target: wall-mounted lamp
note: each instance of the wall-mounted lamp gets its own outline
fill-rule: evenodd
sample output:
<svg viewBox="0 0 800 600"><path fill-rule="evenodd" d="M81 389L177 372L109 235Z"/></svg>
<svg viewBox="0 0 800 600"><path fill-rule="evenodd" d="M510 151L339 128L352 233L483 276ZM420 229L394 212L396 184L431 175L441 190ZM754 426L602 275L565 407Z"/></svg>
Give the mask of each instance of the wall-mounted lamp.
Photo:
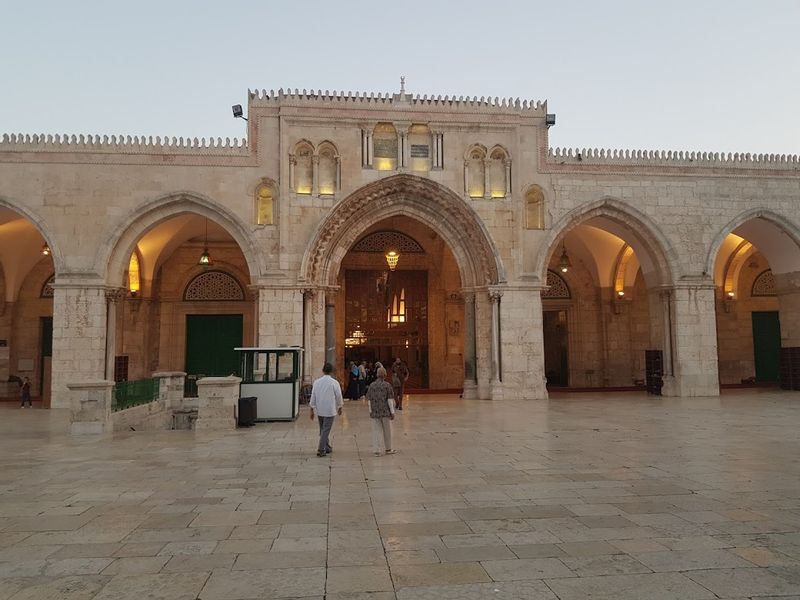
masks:
<svg viewBox="0 0 800 600"><path fill-rule="evenodd" d="M562 253L558 265L560 270L564 273L568 272L569 268L572 266L566 250L565 245L562 245Z"/></svg>
<svg viewBox="0 0 800 600"><path fill-rule="evenodd" d="M729 314L734 306L735 300L735 291L728 291L725 295L722 302L724 311Z"/></svg>
<svg viewBox="0 0 800 600"><path fill-rule="evenodd" d="M237 104L232 106L232 110L234 118L240 118L246 121L248 121L248 120L243 114L243 109L241 105Z"/></svg>
<svg viewBox="0 0 800 600"><path fill-rule="evenodd" d="M46 242L42 247L41 251L42 255L47 256L51 255L51 250L48 244Z"/></svg>
<svg viewBox="0 0 800 600"><path fill-rule="evenodd" d="M212 259L208 250L208 239L207 235L208 227L208 220L206 217L205 222L204 250L198 261L198 264L205 267L212 265Z"/></svg>
<svg viewBox="0 0 800 600"><path fill-rule="evenodd" d="M390 271L394 271L396 269L399 259L399 253L394 250L388 250L385 256Z"/></svg>
<svg viewBox="0 0 800 600"><path fill-rule="evenodd" d="M625 292L623 290L619 290L617 293L617 297L619 298L623 298L625 296Z"/></svg>

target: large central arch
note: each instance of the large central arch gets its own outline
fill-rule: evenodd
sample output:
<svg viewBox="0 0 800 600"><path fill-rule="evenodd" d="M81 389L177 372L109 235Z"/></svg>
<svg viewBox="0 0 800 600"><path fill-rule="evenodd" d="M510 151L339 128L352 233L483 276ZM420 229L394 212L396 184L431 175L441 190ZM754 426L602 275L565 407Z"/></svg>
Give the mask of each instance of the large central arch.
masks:
<svg viewBox="0 0 800 600"><path fill-rule="evenodd" d="M484 224L475 211L450 189L429 180L405 174L389 177L360 188L337 205L320 224L305 253L300 274L301 283L315 285L334 285L343 258L353 244L369 227L386 218L402 215L413 218L425 224L442 236L456 257L464 287L471 288L492 285L505 282L505 272L495 246Z"/></svg>

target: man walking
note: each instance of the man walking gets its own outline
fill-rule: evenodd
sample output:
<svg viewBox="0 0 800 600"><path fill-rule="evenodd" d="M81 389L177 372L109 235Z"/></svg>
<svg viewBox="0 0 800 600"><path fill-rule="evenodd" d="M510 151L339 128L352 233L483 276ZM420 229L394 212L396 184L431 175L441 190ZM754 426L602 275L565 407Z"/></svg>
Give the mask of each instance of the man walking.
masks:
<svg viewBox="0 0 800 600"><path fill-rule="evenodd" d="M323 367L323 376L314 381L310 401L310 417L312 421L316 413L319 422L320 434L317 456L322 458L333 451L329 443L329 435L336 415L342 415L343 398L339 382L331 376L333 366L326 362Z"/></svg>

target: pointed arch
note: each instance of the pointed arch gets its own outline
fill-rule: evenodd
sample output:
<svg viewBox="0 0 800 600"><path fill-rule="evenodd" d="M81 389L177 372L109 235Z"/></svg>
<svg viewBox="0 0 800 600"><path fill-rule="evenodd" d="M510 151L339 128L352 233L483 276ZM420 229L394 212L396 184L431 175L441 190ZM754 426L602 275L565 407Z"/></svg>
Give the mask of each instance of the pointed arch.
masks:
<svg viewBox="0 0 800 600"><path fill-rule="evenodd" d="M788 217L763 208L756 208L741 213L731 220L719 231L712 241L706 257L705 268L706 273L714 273L714 267L723 243L728 235L748 223L762 223L767 226L765 231L754 231L755 235L746 236L749 242L754 243L769 262L773 272L780 273L795 271L800 271L800 229ZM783 238L773 235L778 232L785 234ZM756 225L755 229L765 229Z"/></svg>
<svg viewBox="0 0 800 600"><path fill-rule="evenodd" d="M237 243L243 254L247 263L251 281L255 281L267 270L262 254L256 251L258 243L244 223L227 208L197 193L184 191L157 198L138 207L120 219L121 224L106 238L99 249L95 266L96 272L104 275L108 285L122 286L124 273L131 253L139 240L151 229L160 223L176 216L189 213L204 217L216 223L227 231Z"/></svg>
<svg viewBox="0 0 800 600"><path fill-rule="evenodd" d="M576 227L593 219L601 219L605 228L631 245L635 250L648 285L670 285L674 283L678 269L678 261L677 254L668 239L659 228L648 216L626 203L615 198L607 197L577 208L563 216L551 229L544 240L534 266L534 273L540 282L546 281L546 271L550 257L559 246L567 233Z"/></svg>
<svg viewBox="0 0 800 600"><path fill-rule="evenodd" d="M341 261L353 245L372 225L392 216L408 216L423 223L441 235L452 251L458 264L463 285L467 287L491 285L505 281L505 272L495 246L484 224L475 211L451 190L430 180L406 174L400 174L380 180L359 189L338 204L319 225L304 254L300 277L304 283L316 285L335 285Z"/></svg>

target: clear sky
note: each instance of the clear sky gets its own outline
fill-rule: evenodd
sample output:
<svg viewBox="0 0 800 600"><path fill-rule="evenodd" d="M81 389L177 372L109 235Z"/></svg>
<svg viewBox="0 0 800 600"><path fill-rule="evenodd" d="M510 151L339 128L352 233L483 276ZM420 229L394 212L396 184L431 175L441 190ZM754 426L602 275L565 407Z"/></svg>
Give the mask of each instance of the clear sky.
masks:
<svg viewBox="0 0 800 600"><path fill-rule="evenodd" d="M244 135L245 122L231 118L231 104L246 104L247 88L295 88L397 92L401 73L407 76L407 90L413 93L513 97L548 100L548 110L557 114L557 126L550 131L552 146L800 153L800 4L797 0L581 1L540 2L495 0L358 2L354 0L216 1L20 1L0 0L0 132L129 134L198 137Z"/></svg>

